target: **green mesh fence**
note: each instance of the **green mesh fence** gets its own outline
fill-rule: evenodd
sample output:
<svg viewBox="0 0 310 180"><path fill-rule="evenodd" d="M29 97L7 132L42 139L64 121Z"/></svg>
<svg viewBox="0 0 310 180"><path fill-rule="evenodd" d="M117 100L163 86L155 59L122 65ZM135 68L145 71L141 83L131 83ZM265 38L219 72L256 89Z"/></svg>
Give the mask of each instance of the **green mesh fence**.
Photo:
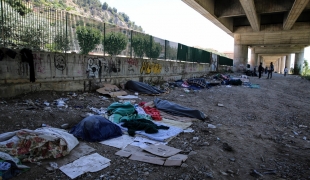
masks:
<svg viewBox="0 0 310 180"><path fill-rule="evenodd" d="M14 49L29 48L33 50L53 52L72 52L84 54L103 55L107 56L112 55L128 57L145 58L163 59L202 63L210 63L211 53L207 51L196 48L190 47L180 43L172 42L128 29L124 28L97 20L77 15L64 11L42 6L37 1L29 0L0 0L0 47L5 47ZM219 57L219 64L222 65L232 66L234 62L230 59L225 57Z"/></svg>
<svg viewBox="0 0 310 180"><path fill-rule="evenodd" d="M166 40L166 59L175 60L177 60L178 48L178 43L173 42L169 41Z"/></svg>
<svg viewBox="0 0 310 180"><path fill-rule="evenodd" d="M177 60L186 61L187 61L188 57L187 59L189 51L189 47L180 43L178 45L177 58Z"/></svg>
<svg viewBox="0 0 310 180"><path fill-rule="evenodd" d="M153 37L152 50L152 58L161 59L166 59L166 54L165 41L166 40L155 37Z"/></svg>
<svg viewBox="0 0 310 180"><path fill-rule="evenodd" d="M221 56L219 56L219 65L233 66L233 60L229 58Z"/></svg>

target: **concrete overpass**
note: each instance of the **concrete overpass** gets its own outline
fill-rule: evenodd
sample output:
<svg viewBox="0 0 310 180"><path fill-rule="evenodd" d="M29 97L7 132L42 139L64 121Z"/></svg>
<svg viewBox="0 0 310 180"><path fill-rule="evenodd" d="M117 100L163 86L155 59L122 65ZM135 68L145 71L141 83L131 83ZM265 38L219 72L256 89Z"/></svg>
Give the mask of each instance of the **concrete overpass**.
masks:
<svg viewBox="0 0 310 180"><path fill-rule="evenodd" d="M222 0L181 0L185 3L197 11L224 31L234 38L234 71L243 70L248 62L248 48L251 48L251 60L249 61L252 66L258 65L260 61L269 66L270 62L273 62L277 68L275 70L282 73L285 66L290 67L291 61L290 54L295 52L294 66L300 75L304 57L304 48L310 45L310 4L309 0Z"/></svg>

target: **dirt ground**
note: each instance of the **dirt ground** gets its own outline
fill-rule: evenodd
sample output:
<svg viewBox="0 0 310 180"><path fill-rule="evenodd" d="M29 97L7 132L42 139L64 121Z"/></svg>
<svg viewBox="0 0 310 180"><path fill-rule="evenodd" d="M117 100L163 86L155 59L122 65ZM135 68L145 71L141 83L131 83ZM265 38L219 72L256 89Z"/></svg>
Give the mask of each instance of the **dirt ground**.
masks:
<svg viewBox="0 0 310 180"><path fill-rule="evenodd" d="M182 150L182 154L188 154L193 151L198 154L192 153L182 167L167 167L132 161L113 154L119 149L96 143L86 143L95 149L99 154L111 160L111 166L96 173L85 173L76 179L98 179L102 175L102 179L175 179L179 180L202 179L289 179L310 179L310 122L310 82L297 76L290 75L286 77L275 73L273 79L266 79L266 74L260 80L256 77L250 77L250 83L259 84L260 88L256 89L240 86L225 87L225 85L217 86L197 92L186 93L180 88L176 88L169 93L158 97L192 108L200 110L209 116L206 121L196 120L191 127L196 131L192 133L182 133L169 142L168 145ZM101 100L98 93L91 93L75 92L79 96L73 97L66 92L53 92L49 91L31 93L8 99L0 99L0 133L12 131L24 128L35 129L45 123L56 128L65 123L69 123L71 127L81 121L87 112L91 112L89 107L108 107L115 99ZM46 170L44 164L30 163L24 163L30 166L30 170L14 178L22 180L47 179L71 179L59 170L52 172ZM61 110L52 104L50 110L44 109L44 99L50 103L59 98L69 98L67 109ZM151 96L140 96L142 101L150 101L157 97ZM223 149L223 143L226 143L232 147L233 151L227 151ZM208 129L208 124L216 125L216 129ZM218 107L218 103L222 103L225 107ZM254 169L258 173L253 173Z"/></svg>

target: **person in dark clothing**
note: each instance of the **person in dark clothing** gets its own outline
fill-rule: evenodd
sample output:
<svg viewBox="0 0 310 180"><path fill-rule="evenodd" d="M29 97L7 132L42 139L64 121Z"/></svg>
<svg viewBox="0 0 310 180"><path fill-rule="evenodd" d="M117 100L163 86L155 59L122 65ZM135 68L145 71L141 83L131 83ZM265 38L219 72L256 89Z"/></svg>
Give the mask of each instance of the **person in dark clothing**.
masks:
<svg viewBox="0 0 310 180"><path fill-rule="evenodd" d="M260 79L263 71L262 63L260 63L258 70L259 75L259 79Z"/></svg>
<svg viewBox="0 0 310 180"><path fill-rule="evenodd" d="M268 75L267 79L269 79L269 76L271 80L272 76L272 72L274 71L274 66L272 62L270 63L270 67L268 71Z"/></svg>
<svg viewBox="0 0 310 180"><path fill-rule="evenodd" d="M268 68L266 65L265 70L265 74L267 74Z"/></svg>

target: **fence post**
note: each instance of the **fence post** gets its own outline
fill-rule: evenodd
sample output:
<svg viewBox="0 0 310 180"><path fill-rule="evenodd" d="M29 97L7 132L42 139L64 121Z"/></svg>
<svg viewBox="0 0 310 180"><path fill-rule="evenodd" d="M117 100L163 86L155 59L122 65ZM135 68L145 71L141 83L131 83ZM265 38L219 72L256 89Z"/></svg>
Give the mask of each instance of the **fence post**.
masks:
<svg viewBox="0 0 310 180"><path fill-rule="evenodd" d="M1 26L2 30L2 35L1 33L2 37L3 45L5 47L4 32L4 11L3 4L3 0L0 0L1 2L1 13L2 23L1 24L2 28Z"/></svg>
<svg viewBox="0 0 310 180"><path fill-rule="evenodd" d="M131 35L130 39L131 37L130 42L130 58L132 58L132 36L133 30L131 30Z"/></svg>
<svg viewBox="0 0 310 180"><path fill-rule="evenodd" d="M104 23L104 32L103 43L104 41L103 46L103 52L104 54L103 55L105 56L105 43L106 31L105 33L106 27L106 23Z"/></svg>
<svg viewBox="0 0 310 180"><path fill-rule="evenodd" d="M65 34L66 32L65 45L66 45L68 41L68 31L67 33L68 27L67 29L68 25L68 12L66 12L66 29L64 30L66 30ZM67 47L65 47L65 53L67 53Z"/></svg>
<svg viewBox="0 0 310 180"><path fill-rule="evenodd" d="M166 39L165 41L165 53L164 58L166 61L167 57L167 45L168 41Z"/></svg>

